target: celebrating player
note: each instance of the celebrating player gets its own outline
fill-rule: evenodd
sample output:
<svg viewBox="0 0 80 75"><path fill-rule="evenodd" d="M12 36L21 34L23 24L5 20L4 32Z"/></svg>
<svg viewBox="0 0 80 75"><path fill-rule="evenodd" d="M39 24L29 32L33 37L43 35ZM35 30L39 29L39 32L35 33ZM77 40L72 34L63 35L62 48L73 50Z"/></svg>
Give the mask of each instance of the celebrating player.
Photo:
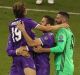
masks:
<svg viewBox="0 0 80 75"><path fill-rule="evenodd" d="M74 36L70 28L63 28L59 29L56 35L56 39L57 45L56 47L48 48L41 48L43 49L39 48L38 48L33 49L37 52L50 52L55 53L54 64L55 62L56 70L56 75L73 75L74 69L73 58L73 54L74 40ZM65 23L63 22L68 23L69 15L68 13L64 12L59 12L56 17L56 21L58 24Z"/></svg>
<svg viewBox="0 0 80 75"><path fill-rule="evenodd" d="M44 52L43 53L35 53L34 57L35 65L36 65L36 71L37 73L36 73L37 75L49 75L50 74L49 53L44 53ZM35 41L36 43L33 44L33 45L30 45L30 46L38 46L39 48L45 47L45 48L49 48L54 46L54 34L50 32L43 32L43 35L40 38L35 39ZM54 19L49 16L44 16L41 21L41 23L40 24L45 26L47 26L47 25L54 25ZM23 51L25 51L26 50L26 47L21 47L17 49L20 50L23 48ZM40 47L39 45L41 45ZM37 42L38 42L38 43ZM38 45L37 44L38 44Z"/></svg>
<svg viewBox="0 0 80 75"><path fill-rule="evenodd" d="M35 74L40 75L50 75L50 69L49 56L50 53L46 53L42 52L44 53L35 53L34 60L36 64L35 63L36 67L36 71L37 73ZM39 46L39 48L46 47L44 48L49 48L54 46L54 34L51 32L43 32L43 35L38 39L37 40L37 41L41 41L41 46ZM49 16L43 16L42 20L41 21L41 25L46 25L44 26L49 25L54 25L54 19Z"/></svg>
<svg viewBox="0 0 80 75"><path fill-rule="evenodd" d="M12 63L10 75L33 75L31 74L36 75L36 70L33 58L31 53L30 52L30 57L26 58L28 57L23 57L28 53L25 51L21 52L23 51L16 49L19 48L20 46L24 46L27 45L28 46L23 36L22 35L21 31L16 27L18 21L20 20L24 21L25 25L26 29L27 28L26 32L28 32L28 33L33 40L34 38L34 33L30 30L35 27L36 27L37 23L28 18L25 18L25 12L26 14L25 9L25 8L23 3L18 2L14 4L13 7L13 12L14 14L16 19L10 23L9 28L9 33L8 48L7 49L8 55L12 56L13 60L13 65ZM31 50L33 48L27 47Z"/></svg>

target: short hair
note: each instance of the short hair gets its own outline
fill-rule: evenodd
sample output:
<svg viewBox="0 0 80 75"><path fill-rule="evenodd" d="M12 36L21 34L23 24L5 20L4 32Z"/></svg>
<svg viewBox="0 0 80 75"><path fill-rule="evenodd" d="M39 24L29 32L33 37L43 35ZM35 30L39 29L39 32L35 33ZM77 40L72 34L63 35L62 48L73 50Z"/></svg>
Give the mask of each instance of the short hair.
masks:
<svg viewBox="0 0 80 75"><path fill-rule="evenodd" d="M16 2L13 6L13 12L16 18L20 18L25 17L24 12L25 12L25 8L24 3L20 2Z"/></svg>
<svg viewBox="0 0 80 75"><path fill-rule="evenodd" d="M47 18L47 24L54 25L55 21L54 18L51 17L47 15L43 16L43 17Z"/></svg>
<svg viewBox="0 0 80 75"><path fill-rule="evenodd" d="M68 19L70 18L69 14L67 12L59 11L61 12L57 13L63 16Z"/></svg>

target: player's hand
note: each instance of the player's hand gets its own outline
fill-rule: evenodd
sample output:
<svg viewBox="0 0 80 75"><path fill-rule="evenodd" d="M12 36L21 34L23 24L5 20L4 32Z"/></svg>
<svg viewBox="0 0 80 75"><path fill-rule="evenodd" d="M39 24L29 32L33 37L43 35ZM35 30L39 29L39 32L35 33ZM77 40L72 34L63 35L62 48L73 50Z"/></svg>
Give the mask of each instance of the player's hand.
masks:
<svg viewBox="0 0 80 75"><path fill-rule="evenodd" d="M21 22L20 20L17 24L17 27L20 31L24 31L25 29L25 27L23 21Z"/></svg>
<svg viewBox="0 0 80 75"><path fill-rule="evenodd" d="M61 24L61 28L62 27L65 28L63 27L67 28L70 26L68 25L70 24L65 23Z"/></svg>
<svg viewBox="0 0 80 75"><path fill-rule="evenodd" d="M37 46L39 47L35 47L33 48L34 52L41 53L42 52L41 47Z"/></svg>
<svg viewBox="0 0 80 75"><path fill-rule="evenodd" d="M25 46L23 46L21 47L16 49L16 53L17 55L21 55L27 57L31 56L30 55L28 51L26 50Z"/></svg>
<svg viewBox="0 0 80 75"><path fill-rule="evenodd" d="M22 47L18 48L16 50L16 55L20 55L23 49L22 48Z"/></svg>
<svg viewBox="0 0 80 75"><path fill-rule="evenodd" d="M23 50L21 54L22 56L26 57L30 57L30 55L28 51L24 50Z"/></svg>

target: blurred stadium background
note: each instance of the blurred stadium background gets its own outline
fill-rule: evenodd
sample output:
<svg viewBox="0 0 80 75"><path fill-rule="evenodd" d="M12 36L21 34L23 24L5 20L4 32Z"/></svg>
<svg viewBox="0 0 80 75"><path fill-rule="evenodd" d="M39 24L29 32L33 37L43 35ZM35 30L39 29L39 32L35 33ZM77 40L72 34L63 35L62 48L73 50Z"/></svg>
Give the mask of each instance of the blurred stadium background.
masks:
<svg viewBox="0 0 80 75"><path fill-rule="evenodd" d="M71 14L71 19L70 17L69 23L73 32L74 32L75 38L75 43L74 56L74 60L75 68L74 75L80 75L80 0L55 0L55 4L53 5L49 5L47 2L47 0L44 0L44 3L41 5L37 5L35 4L35 0L22 0L26 5L27 8L30 9L46 10L49 10L45 12L39 11L33 11L29 10L27 16L33 19L38 22L40 21L43 15L51 15L49 16L55 17L56 13L54 12L47 12L50 11L66 11L70 12L77 13L79 14ZM9 72L11 64L12 59L11 58L7 56L6 49L7 42L8 32L8 25L10 21L14 19L14 17L11 9L7 9L6 7L6 9L2 7L1 6L5 6L5 7L9 6L10 7L12 6L14 2L19 1L21 0L0 0L0 71L0 75L9 75ZM55 69L54 71L54 66L53 62L54 64L53 57L54 57L52 53L50 56L51 60L50 61L51 66L51 70L50 75L54 75ZM38 34L36 35L40 36L41 32L39 34L39 31L36 30L36 32L38 32Z"/></svg>

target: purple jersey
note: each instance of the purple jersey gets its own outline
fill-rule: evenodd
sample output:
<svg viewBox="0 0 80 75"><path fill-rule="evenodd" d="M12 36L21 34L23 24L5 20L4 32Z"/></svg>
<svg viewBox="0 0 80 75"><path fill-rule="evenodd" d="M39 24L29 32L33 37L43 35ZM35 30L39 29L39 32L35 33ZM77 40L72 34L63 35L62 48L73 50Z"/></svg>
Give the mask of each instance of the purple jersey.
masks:
<svg viewBox="0 0 80 75"><path fill-rule="evenodd" d="M49 53L37 53L39 54L35 54L35 59L34 57L35 60L37 72L37 75L49 75L50 74L50 70L49 57ZM44 33L40 38L40 40L42 43L42 47L47 48L53 47L54 45L54 37L53 33L49 32L48 33Z"/></svg>
<svg viewBox="0 0 80 75"><path fill-rule="evenodd" d="M40 37L41 43L42 41L42 46L46 48L49 48L54 46L54 37L53 33L49 32L50 33L45 33L41 36L43 37Z"/></svg>
<svg viewBox="0 0 80 75"><path fill-rule="evenodd" d="M7 51L9 55L16 55L15 52L15 50L21 46L23 46L27 45L27 44L23 36L22 35L21 31L17 29L19 28L16 27L17 22L21 20L22 21L24 22L25 27L26 31L33 40L35 36L33 32L32 33L32 29L36 27L37 25L38 24L30 19L26 18L20 18L22 19L17 19L10 24L9 29L10 33L8 45ZM13 48L11 48L12 45ZM13 49L13 51L10 50ZM30 46L29 48L31 49ZM10 43L10 44L9 45L9 43ZM10 51L10 52L9 53L9 51Z"/></svg>
<svg viewBox="0 0 80 75"><path fill-rule="evenodd" d="M20 18L22 19L17 19L12 22L9 27L9 34L10 32L8 42L7 52L8 54L9 55L13 57L13 63L11 69L10 75L24 75L23 69L26 67L34 68L35 70L35 66L34 61L32 56L28 57L28 58L21 56L17 56L16 53L16 49L20 47L21 46L26 46L27 45L28 46L24 38L22 35L21 31L17 29L19 28L16 27L17 22L21 20L22 21L24 22L25 27L26 31L33 40L35 36L33 32L32 33L32 29L36 27L37 23L31 20L32 19L24 18ZM30 51L32 49L33 48L29 47L28 47Z"/></svg>

